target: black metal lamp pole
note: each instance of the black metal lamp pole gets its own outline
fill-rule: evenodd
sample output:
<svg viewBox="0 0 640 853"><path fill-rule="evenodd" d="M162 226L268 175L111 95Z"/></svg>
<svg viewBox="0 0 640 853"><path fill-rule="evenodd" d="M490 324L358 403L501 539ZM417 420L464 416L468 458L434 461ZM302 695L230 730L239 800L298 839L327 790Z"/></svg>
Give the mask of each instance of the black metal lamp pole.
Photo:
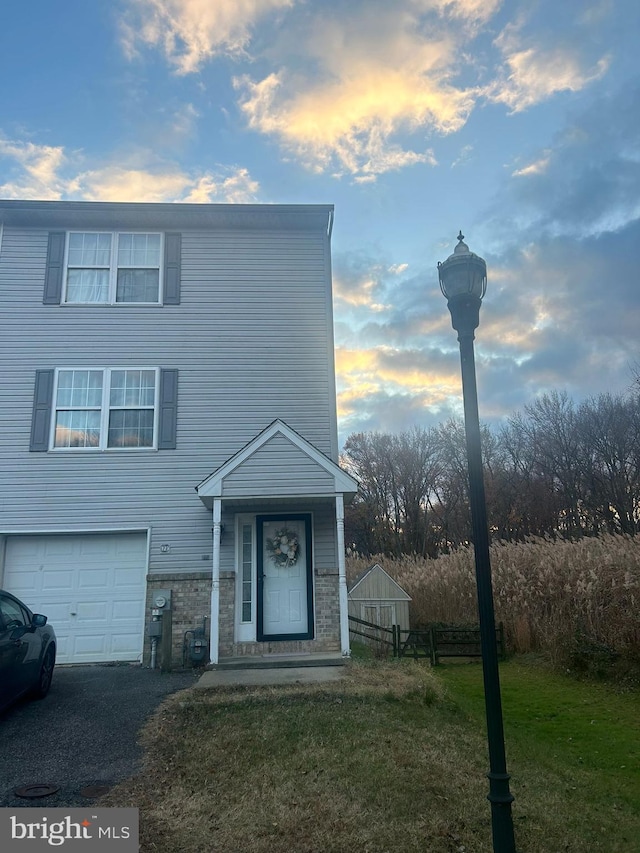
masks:
<svg viewBox="0 0 640 853"><path fill-rule="evenodd" d="M460 231L454 253L443 263L438 264L440 286L448 302L453 327L458 333L460 351L469 481L469 488L480 626L490 771L488 775L490 786L488 797L491 804L493 847L494 853L516 853L511 807L514 798L510 792L506 761L500 687L485 493L484 486L474 353L474 333L479 324L479 309L486 290L486 262L469 250Z"/></svg>

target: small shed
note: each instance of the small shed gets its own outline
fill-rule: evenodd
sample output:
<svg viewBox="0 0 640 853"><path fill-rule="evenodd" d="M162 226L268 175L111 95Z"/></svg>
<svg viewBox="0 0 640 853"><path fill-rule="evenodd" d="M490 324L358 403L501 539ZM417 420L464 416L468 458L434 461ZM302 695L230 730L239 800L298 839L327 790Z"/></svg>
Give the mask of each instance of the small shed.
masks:
<svg viewBox="0 0 640 853"><path fill-rule="evenodd" d="M401 586L378 564L374 564L354 580L348 591L348 611L349 615L380 626L389 628L393 625L399 625L402 630L409 631L409 603L412 599Z"/></svg>

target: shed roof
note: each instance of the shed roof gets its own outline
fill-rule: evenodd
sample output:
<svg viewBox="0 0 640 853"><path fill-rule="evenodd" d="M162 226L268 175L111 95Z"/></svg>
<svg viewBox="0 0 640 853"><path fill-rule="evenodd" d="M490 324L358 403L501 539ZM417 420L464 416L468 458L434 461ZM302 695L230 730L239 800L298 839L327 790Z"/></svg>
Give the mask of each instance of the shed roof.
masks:
<svg viewBox="0 0 640 853"><path fill-rule="evenodd" d="M348 591L349 599L382 600L397 600L412 601L411 596L377 563L370 567L355 579Z"/></svg>

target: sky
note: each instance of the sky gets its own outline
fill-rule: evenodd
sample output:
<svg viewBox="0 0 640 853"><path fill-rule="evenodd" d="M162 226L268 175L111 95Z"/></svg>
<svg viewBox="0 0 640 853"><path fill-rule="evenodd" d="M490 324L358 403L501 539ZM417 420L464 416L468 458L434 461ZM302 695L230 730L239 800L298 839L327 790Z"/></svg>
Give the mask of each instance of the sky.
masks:
<svg viewBox="0 0 640 853"><path fill-rule="evenodd" d="M0 30L0 198L161 202L335 204L332 244L339 438L365 429L392 432L436 425L462 413L458 345L438 282L437 263L452 254L460 228L470 249L487 261L488 287L475 340L480 419L496 425L547 391L564 389L576 402L603 392L626 393L640 362L640 4L633 0L230 0L4 0Z"/></svg>

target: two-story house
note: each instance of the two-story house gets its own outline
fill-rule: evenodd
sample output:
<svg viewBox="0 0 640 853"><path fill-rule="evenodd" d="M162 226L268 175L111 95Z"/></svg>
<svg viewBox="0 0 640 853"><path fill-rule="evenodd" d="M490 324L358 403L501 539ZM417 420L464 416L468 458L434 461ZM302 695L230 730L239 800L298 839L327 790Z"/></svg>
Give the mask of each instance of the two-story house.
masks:
<svg viewBox="0 0 640 853"><path fill-rule="evenodd" d="M170 600L174 662L181 662L184 633L206 626L211 661L244 654L349 651L344 550L344 498L356 492L356 482L338 466L330 253L332 205L223 205L0 201L0 585L48 616L58 635L58 662L149 661L148 626L157 593Z"/></svg>

